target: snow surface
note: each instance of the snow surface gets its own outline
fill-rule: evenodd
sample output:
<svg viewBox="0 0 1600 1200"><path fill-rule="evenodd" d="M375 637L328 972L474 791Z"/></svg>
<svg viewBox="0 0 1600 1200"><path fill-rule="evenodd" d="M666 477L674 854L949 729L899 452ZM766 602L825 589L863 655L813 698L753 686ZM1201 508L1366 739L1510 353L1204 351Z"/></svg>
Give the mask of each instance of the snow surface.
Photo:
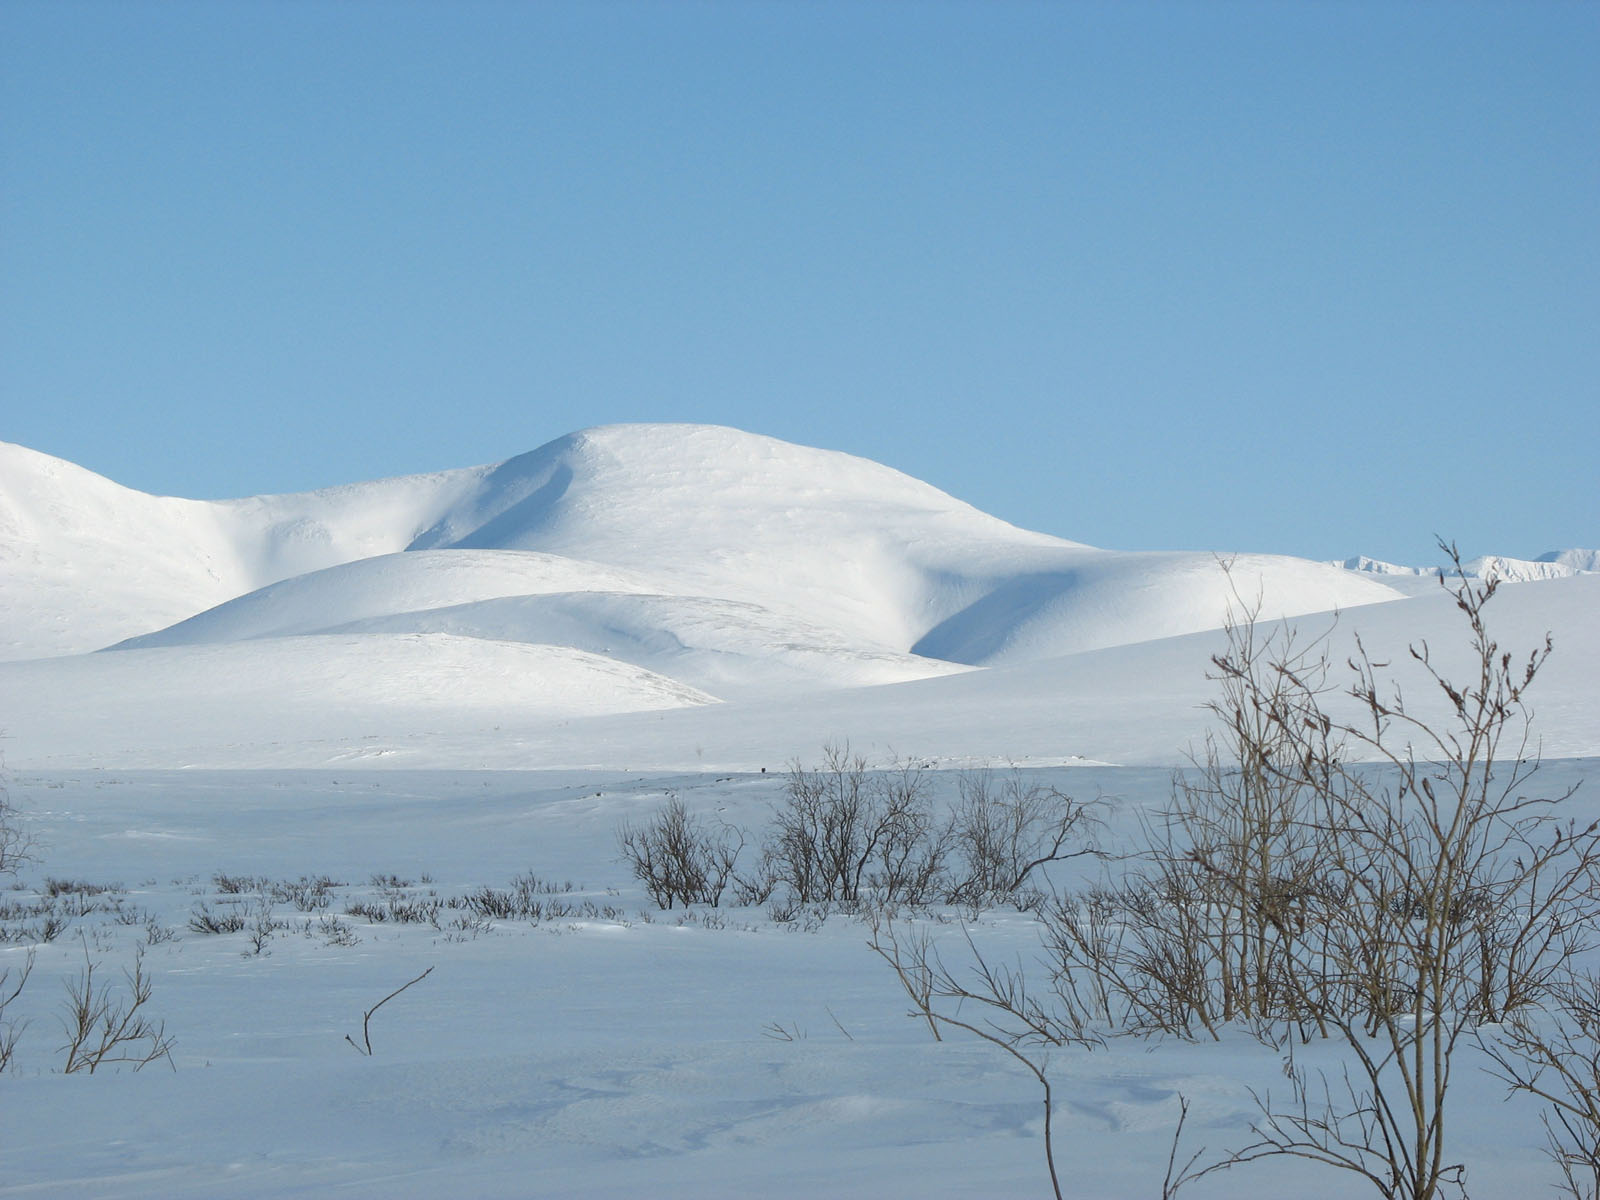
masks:
<svg viewBox="0 0 1600 1200"><path fill-rule="evenodd" d="M886 467L844 454L801 447L720 427L642 424L585 430L498 465L285 496L210 503L144 496L46 456L8 445L0 462L0 650L13 659L88 651L157 630L290 577L405 550L527 552L540 557L525 568L484 562L443 571L436 558L411 581L360 572L271 592L245 609L172 636L180 640L262 635L264 613L331 602L350 618L376 616L370 600L394 584L394 605L448 606L496 596L567 590L627 591L728 600L769 610L779 618L833 631L870 652L910 653L927 637L936 656L964 663L1094 648L1217 626L1228 589L1212 554L1117 554L1018 529ZM1399 593L1380 583L1303 559L1241 558L1238 582L1252 593L1262 571L1273 612L1304 612L1394 599ZM526 569L526 592L514 594L509 576ZM1107 596L1119 592L1138 604L1126 609Z"/></svg>
<svg viewBox="0 0 1600 1200"><path fill-rule="evenodd" d="M1007 1196L1045 1193L1039 1097L1029 1076L989 1045L927 1036L855 922L835 916L809 931L776 925L762 909L656 914L617 858L615 828L676 794L705 817L760 830L790 762L846 738L878 766L912 759L947 802L963 769L1016 761L1033 777L1107 803L1111 836L1128 836L1207 731L1208 668L1230 600L1329 634L1336 662L1362 642L1427 713L1436 703L1405 654L1420 639L1447 665L1463 654L1459 614L1432 578L1260 555L1217 556L1105 551L1014 528L898 473L862 460L707 426L621 426L579 432L502 464L288 496L209 502L146 496L21 447L0 445L0 720L11 796L40 849L11 898L29 900L49 878L123 884L127 922L93 913L37 952L16 1071L0 1079L0 1196ZM1274 1053L1238 1038L1213 1045L1135 1042L1051 1057L1059 1097L1057 1153L1074 1195L1119 1200L1158 1194L1180 1094L1192 1102L1188 1144L1217 1150L1249 1140L1250 1088L1282 1077ZM331 945L311 916L277 904L283 928L255 955L245 933L205 936L185 928L196 904L227 905L215 873L339 879L340 901L374 896L373 873L394 873L447 897L532 869L594 914L466 931L349 920L357 942ZM1553 631L1556 652L1531 695L1550 791L1592 775L1600 750L1600 573L1574 551L1544 574L1509 572L1490 609L1492 631L1519 656ZM113 980L146 935L145 920L177 934L145 951L178 1069L62 1076L55 1011L87 952ZM1468 1068L1453 1134L1477 1196L1535 1195L1551 1180L1535 1112ZM1183 1196L1349 1196L1348 1180L1295 1163L1272 1163L1202 1181ZM1032 962L1038 935L1026 916L991 911L972 930L1000 958ZM429 966L434 973L373 1016L373 1058L352 1051L365 1009ZM0 970L19 966L28 947L0 944ZM1600 809L1590 782L1573 815Z"/></svg>
<svg viewBox="0 0 1600 1200"><path fill-rule="evenodd" d="M1462 562L1462 574L1470 578L1512 583L1561 578L1600 572L1600 550L1569 549L1549 552L1531 560L1495 555L1481 556ZM1454 569L1437 565L1430 567L1402 566L1363 556L1355 556L1334 564L1349 570L1383 578L1385 583L1410 592L1421 582L1424 590L1442 574L1451 575Z"/></svg>

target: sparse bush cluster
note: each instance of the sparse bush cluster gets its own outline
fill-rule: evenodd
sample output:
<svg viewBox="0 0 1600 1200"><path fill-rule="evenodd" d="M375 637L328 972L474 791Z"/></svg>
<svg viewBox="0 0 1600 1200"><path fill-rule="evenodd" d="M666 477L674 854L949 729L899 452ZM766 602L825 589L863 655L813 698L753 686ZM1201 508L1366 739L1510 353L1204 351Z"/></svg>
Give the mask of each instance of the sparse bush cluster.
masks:
<svg viewBox="0 0 1600 1200"><path fill-rule="evenodd" d="M1049 1104L1049 1083L1038 1066L1049 1049L1131 1032L1218 1036L1224 1026L1243 1026L1284 1054L1287 1096L1261 1095L1255 1141L1198 1172L1230 1168L1269 1155L1295 1155L1350 1173L1388 1199L1431 1200L1464 1186L1465 1169L1446 1144L1448 1087L1462 1038L1485 1043L1510 1085L1547 1101L1551 1148L1571 1196L1594 1197L1600 1188L1600 1002L1596 982L1576 969L1600 938L1600 821L1579 826L1561 811L1571 791L1544 798L1527 794L1538 761L1529 739L1524 696L1550 653L1549 641L1521 659L1501 650L1487 632L1482 611L1497 587L1466 580L1458 562L1456 601L1468 626L1473 668L1459 681L1438 669L1425 643L1411 649L1412 661L1446 705L1442 721L1418 716L1358 642L1346 686L1336 689L1323 641L1300 645L1288 627L1264 630L1249 612L1229 627L1228 648L1212 660L1222 695L1213 707L1222 732L1176 785L1171 809L1147 824L1143 848L1122 859L1120 873L1092 888L1053 896L1040 910L1047 970L1043 984L987 961L968 935L965 970L947 967L929 937L880 922L872 940L931 1029L960 1028L997 1043L1035 1070ZM1300 1066L1294 1047L1318 1036L1342 1042L1352 1067L1336 1085Z"/></svg>
<svg viewBox="0 0 1600 1200"><path fill-rule="evenodd" d="M726 825L713 829L701 818L690 814L678 796L671 796L665 806L647 823L622 825L617 834L619 850L654 903L668 911L678 902L686 907L696 904L717 907L734 874L734 869L745 842L744 834Z"/></svg>
<svg viewBox="0 0 1600 1200"><path fill-rule="evenodd" d="M258 895L271 902L290 904L298 912L319 912L329 907L332 901L331 891L347 886L326 875L302 875L294 880L273 880L264 876L236 876L218 872L212 877L217 891L225 895Z"/></svg>
<svg viewBox="0 0 1600 1200"><path fill-rule="evenodd" d="M328 876L302 876L296 880L273 880L264 876L231 875L219 872L213 878L218 896L194 903L188 924L189 932L205 935L248 934L252 953L261 954L274 933L296 930L334 945L352 945L360 940L353 925L328 911L338 891L355 891L344 900L343 915L375 925L425 925L446 935L447 940L462 940L490 930L493 921L523 921L533 924L566 920L624 921L627 915L621 907L571 895L581 889L574 882L546 880L530 872L515 876L507 889L481 885L460 894L446 895L434 886L388 873L373 874L365 887L355 889ZM281 919L274 915L273 903L290 903L303 918Z"/></svg>
<svg viewBox="0 0 1600 1200"><path fill-rule="evenodd" d="M851 754L848 746L828 746L821 767L809 768L797 761L791 766L783 802L777 806L763 848L762 868L768 879L786 892L791 905L923 905L945 898L952 838L951 826L937 822L921 771L908 766L884 775L869 775L864 757Z"/></svg>
<svg viewBox="0 0 1600 1200"><path fill-rule="evenodd" d="M530 872L514 877L509 888L503 889L481 886L449 901L449 908L462 910L472 918L484 920L520 920L535 924L565 920L594 920L623 921L626 913L617 905L597 903L588 897L574 901L568 897L580 889L570 881L559 883L543 880Z"/></svg>
<svg viewBox="0 0 1600 1200"><path fill-rule="evenodd" d="M1090 807L1052 788L1029 782L1019 770L998 779L989 771L962 776L959 803L944 817L938 813L926 774L911 764L878 774L846 746L829 745L818 767L793 762L761 845L760 860L749 875L738 874L738 859L749 839L745 831L724 823L715 826L692 814L675 795L647 822L623 824L616 835L620 854L657 906L718 905L729 888L740 905L773 901L773 918L791 922L806 913L954 903L978 909L1008 902L1023 910L1035 906L1044 894L1029 883L1044 865L1095 851L1085 838L1093 824Z"/></svg>
<svg viewBox="0 0 1600 1200"><path fill-rule="evenodd" d="M246 927L247 919L246 911L236 905L215 910L207 902L199 902L192 909L188 927L191 932L204 935L224 935L242 931Z"/></svg>
<svg viewBox="0 0 1600 1200"><path fill-rule="evenodd" d="M964 773L958 781L960 802L950 823L951 861L958 866L946 890L949 902L981 908L1010 902L1021 910L1034 909L1045 894L1030 884L1035 872L1047 864L1095 852L1085 838L1093 824L1090 809L1054 789L1028 781L1019 770L997 776L992 772Z"/></svg>
<svg viewBox="0 0 1600 1200"><path fill-rule="evenodd" d="M344 908L347 915L361 917L375 924L390 922L397 924L426 924L437 928L447 901L434 888L419 893L409 881L374 877L373 882L377 892L376 899L369 901L353 900Z"/></svg>
<svg viewBox="0 0 1600 1200"><path fill-rule="evenodd" d="M320 937L332 945L351 945L357 940L348 925L325 913L332 903L334 891L347 885L326 875L303 875L294 880L274 880L265 876L234 875L218 871L211 879L217 895L214 900L200 900L192 907L187 925L189 932L206 936L246 933L250 954L263 955L274 935L298 928L306 936ZM275 904L288 904L302 916L298 922L276 916Z"/></svg>
<svg viewBox="0 0 1600 1200"><path fill-rule="evenodd" d="M14 890L14 898L0 901L0 944L35 945L53 943L74 927L80 927L90 918L123 926L144 926L147 946L172 939L174 931L145 909L134 903L122 884L100 884L48 877L36 891L29 892L20 885Z"/></svg>

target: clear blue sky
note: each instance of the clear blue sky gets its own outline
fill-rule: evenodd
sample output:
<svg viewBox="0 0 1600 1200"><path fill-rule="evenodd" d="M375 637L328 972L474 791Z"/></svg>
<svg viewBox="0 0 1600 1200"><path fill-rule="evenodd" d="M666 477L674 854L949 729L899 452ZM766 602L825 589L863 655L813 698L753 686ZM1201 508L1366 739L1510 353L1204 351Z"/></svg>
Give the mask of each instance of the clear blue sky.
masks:
<svg viewBox="0 0 1600 1200"><path fill-rule="evenodd" d="M1430 562L1435 531L1475 553L1531 554L1600 540L1600 3L459 3L3 2L0 27L0 437L67 458L142 490L207 498L284 491L504 459L585 425L645 419L722 423L882 460L1015 523L1110 547L1243 549Z"/></svg>

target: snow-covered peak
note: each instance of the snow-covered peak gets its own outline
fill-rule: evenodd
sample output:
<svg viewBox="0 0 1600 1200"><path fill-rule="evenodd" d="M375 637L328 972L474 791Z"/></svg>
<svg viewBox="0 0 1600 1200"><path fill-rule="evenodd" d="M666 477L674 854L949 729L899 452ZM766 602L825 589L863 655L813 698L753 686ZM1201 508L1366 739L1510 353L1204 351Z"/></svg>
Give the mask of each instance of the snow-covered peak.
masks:
<svg viewBox="0 0 1600 1200"><path fill-rule="evenodd" d="M890 467L842 452L812 448L726 427L690 424L627 424L596 427L571 434L485 470L481 480L441 520L417 538L411 549L454 547L489 549L545 548L549 541L581 536L590 548L597 536L633 557L649 548L652 531L668 533L680 543L684 518L692 513L700 539L745 543L775 532L788 539L804 526L837 523L882 527L887 520L934 521L945 532L1038 545L1078 545L1016 528Z"/></svg>
<svg viewBox="0 0 1600 1200"><path fill-rule="evenodd" d="M1600 551L1580 549L1547 552L1533 560L1496 555L1481 556L1462 562L1462 571L1469 579L1496 579L1508 583L1571 577L1580 574L1600 572ZM1454 568L1442 566L1403 566L1363 556L1355 556L1332 564L1354 572L1386 577L1386 582L1395 582L1401 578L1435 579L1442 574L1448 577L1454 574Z"/></svg>
<svg viewBox="0 0 1600 1200"><path fill-rule="evenodd" d="M1552 564L1558 567L1570 569L1573 573L1600 573L1600 550L1588 549L1569 549L1558 551L1551 551L1537 557L1534 561L1539 564Z"/></svg>

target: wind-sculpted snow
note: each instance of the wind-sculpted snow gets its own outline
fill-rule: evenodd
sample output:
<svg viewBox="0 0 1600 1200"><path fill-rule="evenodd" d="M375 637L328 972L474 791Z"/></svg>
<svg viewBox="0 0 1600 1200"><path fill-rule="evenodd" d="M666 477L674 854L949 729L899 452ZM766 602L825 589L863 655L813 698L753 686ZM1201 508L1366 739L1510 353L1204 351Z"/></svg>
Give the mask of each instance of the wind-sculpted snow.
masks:
<svg viewBox="0 0 1600 1200"><path fill-rule="evenodd" d="M923 680L937 695L979 697L985 689L944 677L974 668L1046 666L1045 675L1081 670L1066 659L1216 630L1232 611L1256 610L1265 620L1339 610L1353 615L1439 590L1434 579L1273 556L1113 552L1019 529L887 467L858 458L708 425L625 425L577 432L499 464L289 495L211 502L147 496L22 447L0 446L0 652L43 660L14 682L48 701L3 723L75 762L115 753L92 732L132 714L157 764L205 745L213 762L223 738L244 737L266 761L318 759L288 746L301 727L404 742L419 698L459 696L466 712L504 712L508 722L567 718L590 722L630 712L730 700L794 714L801 695ZM994 752L1005 753L967 704L1010 710L995 699L936 702L916 719L944 729L952 718ZM171 728L137 717L145 678L193 719ZM1170 730L1157 726L1139 747L1111 737L1102 749L1121 760L1171 754ZM251 691L250 680L282 681L297 703L287 721L260 711L272 689ZM1590 561L1573 551L1524 574L1573 575ZM416 688L396 686L397 663L428 646ZM572 654L561 671L531 671L529 655ZM118 646L91 666L59 654ZM430 691L440 678L472 674L473 687ZM1206 655L1169 669L1203 676ZM588 750L570 744L558 759L589 762ZM41 723L53 711L77 726L46 730ZM1136 688L1177 688L1139 675Z"/></svg>
<svg viewBox="0 0 1600 1200"><path fill-rule="evenodd" d="M882 763L899 756L957 766L984 762L1182 764L1207 733L1211 658L1227 644L1216 630L942 676L889 683L897 660L858 660L798 643L778 655L741 651L761 635L759 619L688 605L667 617L648 611L661 597L556 595L498 600L352 625L350 632L100 654L0 665L0 694L15 698L5 717L7 761L28 769L211 766L314 768L345 762L451 768L757 770L813 753L825 742L849 740ZM1521 657L1553 631L1556 651L1530 695L1542 754L1566 758L1600 754L1595 680L1600 678L1600 576L1586 576L1503 589L1490 605L1491 630L1503 648ZM1453 600L1435 587L1433 595L1346 610L1326 648L1338 673L1360 638L1377 660L1391 662L1415 712L1438 718L1444 698L1414 667L1406 648L1425 640L1436 662L1460 669L1467 641ZM607 655L521 642L542 623L572 621L594 637L605 617L613 627ZM821 686L822 672L860 671L873 686ZM1295 622L1308 638L1326 631L1332 614L1309 614ZM789 687L766 687L773 660L789 673ZM681 647L646 631L675 627ZM569 654L558 671L539 656ZM462 637L456 621L476 627Z"/></svg>
<svg viewBox="0 0 1600 1200"><path fill-rule="evenodd" d="M716 697L632 664L569 647L493 641L444 633L342 634L139 650L0 665L4 695L29 699L7 714L7 733L28 747L19 757L30 761L37 752L61 761L75 757L69 746L94 747L92 757L104 761L142 758L154 751L168 763L217 765L231 757L330 762L411 758L436 738L481 737L497 741L506 723L560 724L587 717L715 703Z"/></svg>
<svg viewBox="0 0 1600 1200"><path fill-rule="evenodd" d="M1535 561L1539 563L1548 563L1575 573L1600 572L1600 550L1590 549L1570 549L1559 551L1552 551L1539 556Z"/></svg>
<svg viewBox="0 0 1600 1200"><path fill-rule="evenodd" d="M913 648L917 653L958 662L988 665L1027 661L1217 628L1229 610L1243 617L1259 600L1261 613L1268 619L1393 600L1395 592L1301 560L1263 556L1237 556L1229 560L1195 553L1088 553L1076 553L1070 565L1058 570L1017 575L986 592L977 601L929 631Z"/></svg>
<svg viewBox="0 0 1600 1200"><path fill-rule="evenodd" d="M564 646L638 666L725 698L801 688L856 686L949 674L962 667L846 638L836 632L745 602L712 597L662 594L659 583L632 572L531 551L461 550L411 552L358 561L274 584L166 629L121 643L116 650L174 647L318 634L442 634L494 643L526 643Z"/></svg>
<svg viewBox="0 0 1600 1200"><path fill-rule="evenodd" d="M659 585L642 575L583 561L535 552L491 551L422 551L381 555L305 574L249 593L168 628L125 641L116 648L145 648L231 641L321 632L360 620L466 604L496 598L572 591L655 592Z"/></svg>
<svg viewBox="0 0 1600 1200"><path fill-rule="evenodd" d="M891 683L958 673L961 665L847 641L833 632L748 603L717 598L584 591L509 597L354 622L328 632L441 632L493 640L558 644L634 664L728 699L754 698L812 690Z"/></svg>
<svg viewBox="0 0 1600 1200"><path fill-rule="evenodd" d="M281 579L344 562L402 550L478 477L480 469L407 477L295 495L204 501L152 496L119 485L71 464L6 442L0 445L0 658L26 658L86 652L126 638L148 633Z"/></svg>
<svg viewBox="0 0 1600 1200"><path fill-rule="evenodd" d="M1019 555L1078 548L1074 543L1017 529L887 467L845 454L806 448L717 426L611 426L570 436L500 467L418 545L537 550L647 571L674 592L739 600L835 629L849 636L906 650L953 603L946 575L965 582L997 558L1008 568Z"/></svg>

